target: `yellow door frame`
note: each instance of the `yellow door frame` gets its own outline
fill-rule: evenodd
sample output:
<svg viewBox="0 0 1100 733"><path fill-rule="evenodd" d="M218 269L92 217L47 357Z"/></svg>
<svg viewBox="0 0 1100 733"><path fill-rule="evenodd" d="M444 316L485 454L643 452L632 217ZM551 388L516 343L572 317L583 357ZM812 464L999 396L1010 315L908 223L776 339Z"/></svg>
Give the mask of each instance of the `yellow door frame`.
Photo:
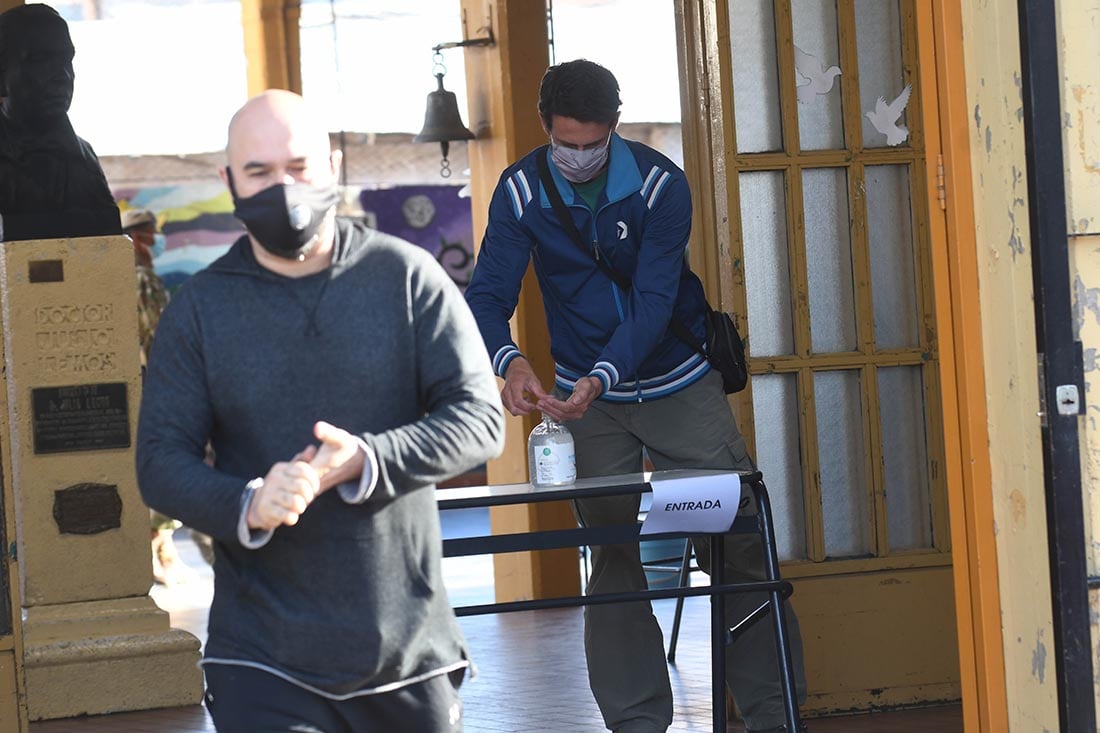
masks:
<svg viewBox="0 0 1100 733"><path fill-rule="evenodd" d="M991 468L988 446L986 391L983 354L977 247L968 132L969 117L964 60L961 8L952 0L920 3L917 18L919 44L933 47L937 63L920 68L924 89L938 89L938 105L924 105L926 130L939 130L939 134L926 136L930 206L944 215L932 217L933 268L941 358L940 362L947 475L964 722L965 730L1001 733L1008 730L1007 700Z"/></svg>

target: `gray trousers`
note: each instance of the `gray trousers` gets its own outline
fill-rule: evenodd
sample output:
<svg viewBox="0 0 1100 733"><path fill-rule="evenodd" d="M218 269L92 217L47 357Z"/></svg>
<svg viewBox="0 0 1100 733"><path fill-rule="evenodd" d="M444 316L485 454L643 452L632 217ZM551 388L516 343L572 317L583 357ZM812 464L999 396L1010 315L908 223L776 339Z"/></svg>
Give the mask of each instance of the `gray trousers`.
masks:
<svg viewBox="0 0 1100 733"><path fill-rule="evenodd" d="M642 471L643 447L657 470L681 468L754 469L722 389L719 373L712 371L702 379L673 395L647 403L613 404L596 401L581 419L567 424L575 440L578 478ZM672 720L673 708L662 633L648 602L586 606L584 638L590 685L609 730L625 733L666 731ZM750 731L783 725L785 718L773 634L769 619L762 619L726 650L727 684ZM586 594L634 591L648 588L637 544L592 547L593 567ZM585 526L622 525L637 520L640 498L636 495L579 500L573 504L579 522ZM756 535L736 535L725 538L726 583L763 579L762 547ZM788 603L786 613L800 702L806 698L801 638L797 619ZM731 626L765 601L765 593L727 596L727 620ZM691 538L701 568L709 570L709 538Z"/></svg>

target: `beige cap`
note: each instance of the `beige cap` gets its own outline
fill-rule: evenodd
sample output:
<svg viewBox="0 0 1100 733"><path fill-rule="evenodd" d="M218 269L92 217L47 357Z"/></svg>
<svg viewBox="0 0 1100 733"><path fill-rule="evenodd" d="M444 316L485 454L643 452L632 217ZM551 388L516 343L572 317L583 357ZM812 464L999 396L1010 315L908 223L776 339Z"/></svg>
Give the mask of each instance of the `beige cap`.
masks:
<svg viewBox="0 0 1100 733"><path fill-rule="evenodd" d="M121 226L124 231L139 226L149 224L156 225L156 218L154 213L147 209L128 209L121 214Z"/></svg>

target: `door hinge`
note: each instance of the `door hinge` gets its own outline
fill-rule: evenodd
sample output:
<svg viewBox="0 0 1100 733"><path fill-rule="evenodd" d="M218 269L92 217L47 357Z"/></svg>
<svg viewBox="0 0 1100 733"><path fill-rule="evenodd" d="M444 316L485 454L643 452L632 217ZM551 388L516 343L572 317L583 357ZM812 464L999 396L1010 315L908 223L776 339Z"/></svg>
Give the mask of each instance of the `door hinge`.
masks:
<svg viewBox="0 0 1100 733"><path fill-rule="evenodd" d="M939 204L941 210L946 210L946 192L945 169L943 155L942 153L937 153L937 168L936 179L937 197Z"/></svg>

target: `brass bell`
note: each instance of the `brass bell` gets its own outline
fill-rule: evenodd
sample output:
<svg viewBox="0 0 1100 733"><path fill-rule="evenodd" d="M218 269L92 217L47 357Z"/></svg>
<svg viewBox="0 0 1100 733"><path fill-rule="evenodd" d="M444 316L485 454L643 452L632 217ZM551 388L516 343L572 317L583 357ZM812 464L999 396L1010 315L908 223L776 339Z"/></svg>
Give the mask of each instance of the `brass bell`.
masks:
<svg viewBox="0 0 1100 733"><path fill-rule="evenodd" d="M435 73L439 87L427 96L427 103L423 128L420 133L413 138L413 142L440 142L442 152L441 177L449 177L451 173L448 158L450 141L469 140L476 136L463 124L458 108L456 95L443 87L443 73Z"/></svg>

